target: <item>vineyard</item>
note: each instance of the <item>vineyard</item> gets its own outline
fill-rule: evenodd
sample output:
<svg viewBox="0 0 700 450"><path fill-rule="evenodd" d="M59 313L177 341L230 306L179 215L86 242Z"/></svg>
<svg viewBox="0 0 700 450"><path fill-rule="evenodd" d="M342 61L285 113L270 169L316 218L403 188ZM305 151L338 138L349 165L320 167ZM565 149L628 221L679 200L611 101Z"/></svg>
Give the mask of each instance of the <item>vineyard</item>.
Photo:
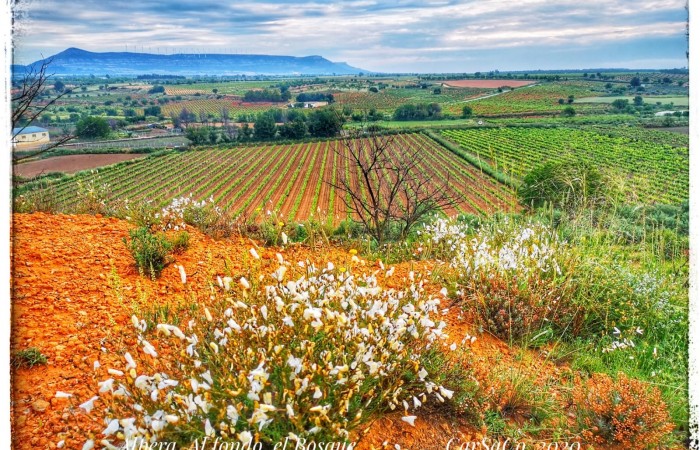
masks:
<svg viewBox="0 0 700 450"><path fill-rule="evenodd" d="M679 137L665 132L646 131L642 134L627 134L621 131L610 132L561 128L513 128L445 130L441 133L472 154L485 160L500 171L521 178L534 167L546 161L556 161L568 159L585 161L618 175L624 186L624 190L632 201L648 203L675 203L687 200L689 192L689 172L688 147L678 146Z"/></svg>
<svg viewBox="0 0 700 450"><path fill-rule="evenodd" d="M197 83L177 85L170 85L165 87L167 95L192 95L197 93L204 94L211 94L215 88L219 94L225 94L242 95L249 90L268 88L272 83L269 81L232 81L234 82L210 83Z"/></svg>
<svg viewBox="0 0 700 450"><path fill-rule="evenodd" d="M177 115L185 108L190 111L198 115L202 113L220 118L223 109L228 109L229 113L232 118L239 114L259 113L270 109L274 107L282 107L284 104L264 103L248 103L227 99L208 99L189 100L177 102L170 102L162 107L162 114L166 116Z"/></svg>
<svg viewBox="0 0 700 450"><path fill-rule="evenodd" d="M333 94L336 104L360 110L368 110L373 108L384 111L392 111L402 105L409 103L435 103L446 104L464 101L490 93L491 89L467 88L442 88L440 94L434 94L432 89L388 89L375 93L364 91L344 91Z"/></svg>
<svg viewBox="0 0 700 450"><path fill-rule="evenodd" d="M342 171L355 185L359 185L356 172L344 156L347 151L339 140L309 143L250 146L219 150L204 150L153 157L84 174L51 187L59 203L69 207L76 202L79 183L107 186L112 200L123 199L135 200L148 199L164 206L176 197L190 195L197 199L212 199L232 216L250 217L262 211L278 211L287 219L300 221L316 216L336 224L349 216L341 193L331 186ZM451 215L462 213L485 214L514 208L514 197L512 191L477 170L423 134L404 134L395 136L390 153L392 159L400 160L403 156L402 148L423 148L425 158L419 168L424 177L431 179L433 189L449 182L449 194L458 201L444 213Z"/></svg>
<svg viewBox="0 0 700 450"><path fill-rule="evenodd" d="M580 82L562 82L554 84L546 84L523 87L498 95L469 103L475 115L490 115L538 113L555 113L561 111L566 105L559 104L559 99L567 100L571 94L576 98L583 97L591 97L599 94L590 83ZM576 109L605 109L602 105L583 105L576 105ZM603 87L598 85L598 89Z"/></svg>

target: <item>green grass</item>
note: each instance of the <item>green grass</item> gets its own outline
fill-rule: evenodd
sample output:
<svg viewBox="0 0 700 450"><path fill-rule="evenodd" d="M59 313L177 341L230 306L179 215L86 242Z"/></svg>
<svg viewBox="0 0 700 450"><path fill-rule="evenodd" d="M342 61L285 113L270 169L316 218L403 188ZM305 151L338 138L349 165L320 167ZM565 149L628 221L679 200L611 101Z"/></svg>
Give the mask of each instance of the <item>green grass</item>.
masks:
<svg viewBox="0 0 700 450"><path fill-rule="evenodd" d="M17 368L26 367L30 368L36 366L34 365L46 364L47 360L46 356L41 353L36 347L31 347L26 349L18 351L13 355L12 360L12 365Z"/></svg>

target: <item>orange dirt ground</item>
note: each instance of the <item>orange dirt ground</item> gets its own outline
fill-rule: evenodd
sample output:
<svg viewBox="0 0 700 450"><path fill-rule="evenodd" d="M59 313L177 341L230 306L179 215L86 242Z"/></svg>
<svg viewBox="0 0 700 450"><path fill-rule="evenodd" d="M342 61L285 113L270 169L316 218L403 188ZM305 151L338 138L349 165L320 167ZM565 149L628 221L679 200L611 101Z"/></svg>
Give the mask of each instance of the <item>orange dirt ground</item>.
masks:
<svg viewBox="0 0 700 450"><path fill-rule="evenodd" d="M246 270L242 266L249 249L256 244L246 238L238 237L215 241L190 228L190 248L176 257L176 263L185 267L188 287L182 284L176 264L167 266L157 281L140 277L122 240L133 225L117 219L83 215L54 215L36 214L14 214L12 225L12 352L36 346L48 359L48 364L12 370L12 389L13 449L54 449L59 441L64 440L66 449L80 449L87 438L94 438L98 443L104 424L99 416L102 405L98 399L91 417L76 406L97 394L98 377L92 367L96 359L105 368L123 360L121 356L127 347L133 348L136 344L130 317L135 307L144 310L183 294L189 286L205 286L209 281L211 265L222 272L225 262L233 272ZM443 449L450 438L457 437L464 441L481 439L485 430L470 428L463 419L426 410L413 427L401 420L402 413L390 414L357 430L358 449L401 448ZM298 244L285 248L259 248L263 273L270 273L277 267L275 254L280 251L288 261L310 260L320 266L329 261L347 265L350 259L347 250L336 247L324 247L314 250ZM515 364L515 350L484 333L471 346L476 377L482 380L497 363ZM459 344L466 333L477 333L463 315L461 308L446 299L443 304L450 342ZM388 287L402 287L409 270L426 275L438 263L416 261L397 265L395 275L383 282ZM552 365L534 354L528 369L559 380L569 369ZM72 399L55 399L57 390L74 394ZM111 280L119 278L122 296L120 301ZM376 263L368 262L357 271L375 271ZM432 283L426 289L436 295L442 286Z"/></svg>

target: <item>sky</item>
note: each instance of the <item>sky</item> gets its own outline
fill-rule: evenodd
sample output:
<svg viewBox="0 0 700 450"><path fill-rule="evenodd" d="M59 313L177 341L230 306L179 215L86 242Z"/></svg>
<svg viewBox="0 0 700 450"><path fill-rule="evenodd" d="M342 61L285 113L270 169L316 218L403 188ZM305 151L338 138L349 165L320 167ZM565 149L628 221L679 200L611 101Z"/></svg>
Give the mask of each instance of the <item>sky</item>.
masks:
<svg viewBox="0 0 700 450"><path fill-rule="evenodd" d="M14 37L15 63L27 64L74 46L89 51L132 51L158 53L249 53L299 56L320 55L335 62L344 62L365 70L385 72L460 72L553 69L621 68L686 68L686 1L682 0L353 0L335 2L276 0L257 1L193 0L160 1L88 0L16 0L13 9L15 20Z"/></svg>

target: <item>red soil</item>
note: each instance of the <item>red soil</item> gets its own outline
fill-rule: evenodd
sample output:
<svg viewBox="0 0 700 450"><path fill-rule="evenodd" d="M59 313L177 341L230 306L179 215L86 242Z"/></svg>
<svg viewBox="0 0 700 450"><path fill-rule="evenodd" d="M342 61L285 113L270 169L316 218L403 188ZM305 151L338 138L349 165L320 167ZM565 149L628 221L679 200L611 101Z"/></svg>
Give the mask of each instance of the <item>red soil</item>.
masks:
<svg viewBox="0 0 700 450"><path fill-rule="evenodd" d="M53 172L58 172L73 173L83 170L92 169L128 160L145 157L140 154L84 154L82 155L75 155L61 156L38 160L15 165L13 169L14 174L26 177L32 177L46 173Z"/></svg>
<svg viewBox="0 0 700 450"><path fill-rule="evenodd" d="M444 84L452 87L475 88L495 88L507 86L512 88L526 86L534 83L534 81L524 80L495 79L493 80L474 80L469 79L465 80L453 80L445 81Z"/></svg>

